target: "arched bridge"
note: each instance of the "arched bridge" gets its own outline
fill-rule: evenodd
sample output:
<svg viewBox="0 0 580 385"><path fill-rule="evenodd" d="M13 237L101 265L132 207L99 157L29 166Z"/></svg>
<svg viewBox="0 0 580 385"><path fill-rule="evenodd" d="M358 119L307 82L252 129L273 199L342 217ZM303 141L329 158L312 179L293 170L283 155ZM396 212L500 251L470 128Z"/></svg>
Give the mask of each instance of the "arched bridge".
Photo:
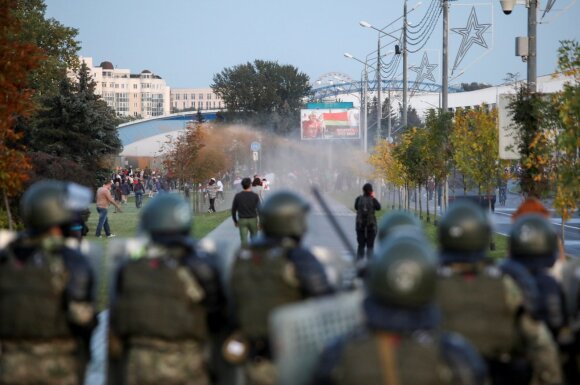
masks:
<svg viewBox="0 0 580 385"><path fill-rule="evenodd" d="M359 81L352 81L352 82L332 84L316 88L314 88L309 96L309 101L314 101L346 94L359 94L363 92L365 82ZM441 85L433 83L417 83L408 81L408 88L409 92L441 92ZM381 81L381 91L403 91L403 82L402 80L385 79ZM375 80L368 80L367 92L376 92L378 82ZM449 92L460 92L460 89L449 87Z"/></svg>

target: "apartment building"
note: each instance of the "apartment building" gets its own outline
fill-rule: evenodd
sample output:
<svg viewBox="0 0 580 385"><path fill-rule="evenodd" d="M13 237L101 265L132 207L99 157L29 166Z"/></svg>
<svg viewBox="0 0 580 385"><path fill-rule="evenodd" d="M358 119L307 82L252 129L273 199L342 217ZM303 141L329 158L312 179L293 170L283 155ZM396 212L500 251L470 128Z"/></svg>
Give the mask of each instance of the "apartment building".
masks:
<svg viewBox="0 0 580 385"><path fill-rule="evenodd" d="M209 110L217 110L226 108L219 96L213 92L212 88L171 88L170 94L171 106L171 113L186 111Z"/></svg>
<svg viewBox="0 0 580 385"><path fill-rule="evenodd" d="M96 83L95 93L101 96L103 100L121 116L131 116L147 118L170 114L170 89L166 84L164 79L148 70L144 70L137 74L132 74L129 69L116 69L110 61L103 61L98 66L94 66L92 57L80 57L91 71L93 77Z"/></svg>

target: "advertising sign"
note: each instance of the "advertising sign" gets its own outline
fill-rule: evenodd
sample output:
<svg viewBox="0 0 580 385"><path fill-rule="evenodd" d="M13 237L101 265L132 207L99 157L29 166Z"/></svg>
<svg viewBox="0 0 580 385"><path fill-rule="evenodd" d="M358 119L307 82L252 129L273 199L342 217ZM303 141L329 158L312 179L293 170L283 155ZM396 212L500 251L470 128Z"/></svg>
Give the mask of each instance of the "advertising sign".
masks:
<svg viewBox="0 0 580 385"><path fill-rule="evenodd" d="M301 137L303 140L326 139L360 139L360 130L359 121L360 113L358 109L301 109Z"/></svg>

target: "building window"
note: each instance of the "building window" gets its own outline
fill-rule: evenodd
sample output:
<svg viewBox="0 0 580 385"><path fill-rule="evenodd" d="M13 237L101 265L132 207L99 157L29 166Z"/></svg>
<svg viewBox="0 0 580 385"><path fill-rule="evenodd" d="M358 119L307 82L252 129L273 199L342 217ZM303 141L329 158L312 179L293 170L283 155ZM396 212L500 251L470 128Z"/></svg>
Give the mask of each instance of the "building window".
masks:
<svg viewBox="0 0 580 385"><path fill-rule="evenodd" d="M191 100L195 100L195 95L193 92L191 95Z"/></svg>
<svg viewBox="0 0 580 385"><path fill-rule="evenodd" d="M110 83L109 86L112 88L114 88L114 83Z"/></svg>
<svg viewBox="0 0 580 385"><path fill-rule="evenodd" d="M102 82L102 87L105 88L106 88L106 84L108 84L106 82Z"/></svg>
<svg viewBox="0 0 580 385"><path fill-rule="evenodd" d="M133 84L133 89L137 89L138 87L138 85L137 84Z"/></svg>
<svg viewBox="0 0 580 385"><path fill-rule="evenodd" d="M188 95L187 94L183 94L183 99L186 100L188 99Z"/></svg>
<svg viewBox="0 0 580 385"><path fill-rule="evenodd" d="M203 100L203 94L200 93L199 96L199 100Z"/></svg>
<svg viewBox="0 0 580 385"><path fill-rule="evenodd" d="M212 94L207 94L207 99L210 100L212 99Z"/></svg>

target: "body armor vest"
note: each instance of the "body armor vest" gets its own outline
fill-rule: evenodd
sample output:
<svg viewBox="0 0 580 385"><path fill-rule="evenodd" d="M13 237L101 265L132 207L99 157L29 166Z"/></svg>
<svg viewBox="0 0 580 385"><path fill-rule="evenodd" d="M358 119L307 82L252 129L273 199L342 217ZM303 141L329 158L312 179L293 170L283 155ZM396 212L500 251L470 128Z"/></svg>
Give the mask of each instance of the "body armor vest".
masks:
<svg viewBox="0 0 580 385"><path fill-rule="evenodd" d="M67 321L64 297L67 280L67 275L62 258L58 255L46 255L41 251L29 258L40 263L30 264L18 262L14 257L11 250L7 250L7 262L0 264L0 338L10 339L14 338L31 339L72 337Z"/></svg>
<svg viewBox="0 0 580 385"><path fill-rule="evenodd" d="M188 339L192 338L203 340L207 336L206 312L201 303L202 294L195 301L190 294L192 288L187 286L200 287L195 277L183 266L168 266L158 259L150 259L145 258L129 262L123 270L121 286L118 290L118 297L113 309L111 324L117 334L123 337L153 337L169 339Z"/></svg>
<svg viewBox="0 0 580 385"><path fill-rule="evenodd" d="M533 276L538 287L539 301L537 315L540 320L544 321L553 334L557 335L558 331L565 325L565 309L563 301L563 297L561 293L561 289L557 281L546 273L541 272Z"/></svg>
<svg viewBox="0 0 580 385"><path fill-rule="evenodd" d="M272 310L282 305L298 301L302 299L300 288L293 272L294 265L287 260L287 250L282 248L274 248L262 250L242 250L240 256L237 257L232 270L231 282L231 288L236 302L241 329L247 338L268 338L268 318Z"/></svg>
<svg viewBox="0 0 580 385"><path fill-rule="evenodd" d="M337 385L358 385L363 384L367 385L400 384L443 384L450 383L450 374L445 372L445 367L439 352L438 341L431 338L420 340L413 337L405 337L378 332L364 335L353 340L347 341L337 368L333 372L337 375L333 376Z"/></svg>
<svg viewBox="0 0 580 385"><path fill-rule="evenodd" d="M514 315L508 306L506 300L507 296L501 273L493 266L475 275L466 276L453 274L449 276L442 276L438 284L438 302L443 316L442 329L459 333L469 340L485 358L497 358L503 354L512 353L517 343L517 335L514 322Z"/></svg>

